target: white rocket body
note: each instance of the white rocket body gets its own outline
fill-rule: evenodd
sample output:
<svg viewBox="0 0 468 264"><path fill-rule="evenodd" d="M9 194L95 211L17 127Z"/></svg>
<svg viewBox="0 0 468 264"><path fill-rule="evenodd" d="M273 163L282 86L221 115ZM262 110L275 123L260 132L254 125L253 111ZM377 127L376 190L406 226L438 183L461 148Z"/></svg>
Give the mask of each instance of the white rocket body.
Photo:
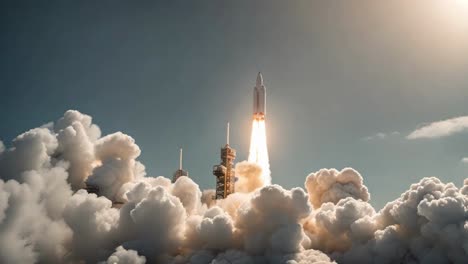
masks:
<svg viewBox="0 0 468 264"><path fill-rule="evenodd" d="M261 73L259 72L257 76L256 85L254 88L254 95L253 114L255 119L258 120L263 120L265 119L266 109L266 89L263 83L263 79Z"/></svg>

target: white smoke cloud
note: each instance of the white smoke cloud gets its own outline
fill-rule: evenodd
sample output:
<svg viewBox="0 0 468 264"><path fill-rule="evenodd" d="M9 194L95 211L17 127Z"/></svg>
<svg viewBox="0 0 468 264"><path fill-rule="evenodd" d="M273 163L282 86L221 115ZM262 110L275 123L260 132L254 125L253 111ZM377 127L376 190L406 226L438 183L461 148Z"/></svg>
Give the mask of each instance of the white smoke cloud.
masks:
<svg viewBox="0 0 468 264"><path fill-rule="evenodd" d="M59 119L55 125L51 124L46 126L54 129L58 142L58 148L54 155L54 159L64 160L69 162L70 166L68 170L69 175L68 179L74 191L84 187L84 181L90 174L93 168L93 161L95 160L94 147L94 142L99 138L101 133L99 127L91 123L93 119L89 116L76 111L68 110L63 117Z"/></svg>
<svg viewBox="0 0 468 264"><path fill-rule="evenodd" d="M122 247L123 246L118 246L120 247L117 247L115 252L108 258L106 262L100 262L100 264L145 264L147 259L143 256L139 256L137 252L133 250L127 250Z"/></svg>
<svg viewBox="0 0 468 264"><path fill-rule="evenodd" d="M87 180L88 184L99 187L100 194L112 200L120 201L124 198L119 196L121 187L126 183L134 181L145 176L145 167L139 162L135 160L141 153L140 149L135 143L133 138L118 131L117 133L111 134L97 140L95 146L95 152L96 158L101 165L97 166L89 176Z"/></svg>
<svg viewBox="0 0 468 264"><path fill-rule="evenodd" d="M51 156L56 150L58 146L57 138L54 135L48 128L37 128L36 129L32 129L16 137L12 143L12 147L0 153L0 174L2 179L5 180L14 179L23 182L22 177L22 172L33 170L38 170L42 168L46 168L51 167Z"/></svg>
<svg viewBox="0 0 468 264"><path fill-rule="evenodd" d="M271 263L275 263L282 264L286 263L289 264L329 264L334 263L336 264L336 262L330 260L330 258L326 255L319 251L311 249L300 252L289 254L283 256L277 257L279 259L272 259Z"/></svg>
<svg viewBox="0 0 468 264"><path fill-rule="evenodd" d="M107 251L116 246L114 241L117 235L117 229L119 221L119 211L112 207L112 202L104 197L98 197L94 194L89 194L84 190L80 190L71 197L63 214L64 219L68 225L73 231L74 235L71 244L72 249L70 259L83 259L88 262L96 262L103 259L107 255Z"/></svg>
<svg viewBox="0 0 468 264"><path fill-rule="evenodd" d="M312 213L304 224L304 228L311 240L312 248L320 249L326 252L343 251L347 250L355 243L366 241L372 238L376 228L374 217L375 211L370 204L361 200L357 200L351 197L347 197L338 201L336 205L331 202L323 203L320 208Z"/></svg>
<svg viewBox="0 0 468 264"><path fill-rule="evenodd" d="M71 126L75 123L80 123L84 130L90 141L94 142L101 137L101 133L100 128L96 125L92 123L92 117L88 115L80 113L79 111L73 110L69 110L64 113L64 116L57 121L54 126L54 130L57 132Z"/></svg>
<svg viewBox="0 0 468 264"><path fill-rule="evenodd" d="M348 263L468 263L468 179L460 189L451 183L444 183L436 178L424 178L377 213L368 202L370 195L361 175L350 167L340 171L333 169L323 169L308 176L304 188L285 189L277 185L264 186L258 165L240 162L235 169L240 179L236 183L237 192L222 200L213 200L214 190L200 190L199 186L188 177L180 177L174 184L166 177L146 177L144 166L138 160L141 150L131 137L119 132L102 137L99 127L92 123L91 117L76 111L68 111L57 122L27 131L14 139L8 149L0 142L0 263L171 263L175 264L222 263L271 263L275 264ZM82 189L86 182L99 187L99 197ZM117 208L115 202L125 202Z"/></svg>
<svg viewBox="0 0 468 264"><path fill-rule="evenodd" d="M194 215L189 218L187 222L188 229L186 233L187 243L191 248L214 250L225 250L231 248L234 244L234 230L232 218L221 208L216 205L205 212L202 216L198 215Z"/></svg>
<svg viewBox="0 0 468 264"><path fill-rule="evenodd" d="M292 253L302 250L309 242L302 230L298 230L298 222L309 214L311 209L308 200L307 194L300 188L295 188L289 191L284 189L278 185L271 185L263 188L253 194L249 202L240 207L235 224L243 239L245 249L250 253L258 254L270 250L282 253Z"/></svg>
<svg viewBox="0 0 468 264"><path fill-rule="evenodd" d="M468 259L468 251L466 246L468 241L468 227L467 223L468 215L468 197L451 183L445 184L435 177L422 179L419 183L411 185L410 189L404 193L396 200L387 204L375 217L375 224L376 230L373 238L363 243L354 243L350 249L337 258L346 263L358 260L362 263L393 263L397 262L410 263L465 263Z"/></svg>
<svg viewBox="0 0 468 264"><path fill-rule="evenodd" d="M63 201L71 196L71 190L66 181L67 174L65 168L58 166L51 169L32 170L21 173L21 183L15 180L6 181L0 180L0 263L33 263L37 262L50 263L57 263L67 254L68 250L66 243L71 239L72 232L61 217L64 206Z"/></svg>
<svg viewBox="0 0 468 264"><path fill-rule="evenodd" d="M468 197L468 178L464 180L464 185L461 190L461 192L463 195L467 195Z"/></svg>
<svg viewBox="0 0 468 264"><path fill-rule="evenodd" d="M352 197L356 199L360 199L367 202L370 198L370 195L367 188L363 183L363 178L358 172L351 168L346 168L341 171L337 171L336 169L323 169L309 175L306 179L305 186L309 194L311 204L316 208L320 207L320 205L327 202L331 202L335 204L346 197Z"/></svg>
<svg viewBox="0 0 468 264"><path fill-rule="evenodd" d="M201 199L202 193L200 190L198 185L186 176L181 176L183 177L179 177L172 187L171 193L178 198L182 203L187 213L187 214L191 215L200 210L201 206Z"/></svg>
<svg viewBox="0 0 468 264"><path fill-rule="evenodd" d="M187 216L186 211L181 202L178 198L170 194L167 190L160 186L154 187L141 183L136 186L128 196L130 200L121 208L121 219L119 228L123 234L124 245L127 248L136 250L151 260L157 259L159 255L166 254L175 254L177 250L183 243L185 228L185 223ZM140 191L147 195L141 195Z"/></svg>
<svg viewBox="0 0 468 264"><path fill-rule="evenodd" d="M236 164L235 168L235 172L237 179L235 184L235 188L236 192L242 192L247 193L251 192L260 187L264 186L264 180L262 176L262 167L255 163L250 162L246 161L243 161Z"/></svg>

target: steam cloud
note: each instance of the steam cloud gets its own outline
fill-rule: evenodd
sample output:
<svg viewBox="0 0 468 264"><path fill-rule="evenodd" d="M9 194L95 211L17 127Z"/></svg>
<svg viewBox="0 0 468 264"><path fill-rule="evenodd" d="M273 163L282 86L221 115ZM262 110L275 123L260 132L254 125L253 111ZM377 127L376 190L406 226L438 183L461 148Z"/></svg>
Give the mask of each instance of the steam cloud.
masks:
<svg viewBox="0 0 468 264"><path fill-rule="evenodd" d="M145 167L137 159L141 151L131 137L119 132L101 137L100 129L89 116L76 111L68 111L57 121L18 135L8 147L0 141L0 263L181 263L286 263L290 264L337 263L468 263L468 179L460 189L451 183L445 183L436 178L424 178L378 212L368 203L370 195L359 172L349 168L339 171L332 169L323 169L308 176L304 188L285 189L278 185L264 186L261 169L258 165L247 162L238 163L236 170L239 180L235 183L238 192L218 201L212 200L213 190L201 191L198 185L189 178L181 177L174 183L163 177L146 177ZM86 181L99 187L101 196L90 194L83 190ZM124 203L120 209L112 205L115 201Z"/></svg>

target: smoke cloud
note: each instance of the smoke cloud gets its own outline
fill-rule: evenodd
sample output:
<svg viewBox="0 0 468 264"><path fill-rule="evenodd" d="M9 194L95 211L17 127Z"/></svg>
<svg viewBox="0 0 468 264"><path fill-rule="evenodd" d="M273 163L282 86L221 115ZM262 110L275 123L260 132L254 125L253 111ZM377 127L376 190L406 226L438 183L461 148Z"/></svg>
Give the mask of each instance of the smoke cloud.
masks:
<svg viewBox="0 0 468 264"><path fill-rule="evenodd" d="M347 168L340 171L335 170L337 169L322 169L317 172L309 174L306 179L305 186L309 194L309 198L312 205L316 208L320 207L321 204L328 202L337 203L341 200L347 197L351 197L362 200L367 202L370 198L370 195L366 186L364 186L362 177L358 172L351 168Z"/></svg>
<svg viewBox="0 0 468 264"><path fill-rule="evenodd" d="M139 256L137 252L133 250L126 250L121 246L119 246L113 254L108 258L106 262L100 262L100 264L142 264L146 263L146 258L143 256Z"/></svg>
<svg viewBox="0 0 468 264"><path fill-rule="evenodd" d="M138 160L141 151L133 138L120 132L102 136L99 127L93 123L91 117L76 111L68 111L55 122L28 131L18 136L9 144L0 143L0 263L154 263L193 264L250 263L297 264L326 263L468 263L468 180L459 188L452 183L445 183L434 177L422 179L378 212L369 203L370 195L361 175L353 169L322 169L307 176L304 187L286 189L278 185L265 185L261 166L247 162L238 162L235 172L239 178L236 184L237 192L222 200L212 200L214 190L200 190L199 186L188 177L182 176L174 183L164 177L151 177L146 175L145 168ZM98 187L100 196L83 190L87 183Z"/></svg>
<svg viewBox="0 0 468 264"><path fill-rule="evenodd" d="M245 161L243 161L236 164L235 168L235 172L237 179L235 184L235 188L236 192L240 192L247 193L251 192L265 185L264 179L262 175L263 170L261 166L256 163Z"/></svg>

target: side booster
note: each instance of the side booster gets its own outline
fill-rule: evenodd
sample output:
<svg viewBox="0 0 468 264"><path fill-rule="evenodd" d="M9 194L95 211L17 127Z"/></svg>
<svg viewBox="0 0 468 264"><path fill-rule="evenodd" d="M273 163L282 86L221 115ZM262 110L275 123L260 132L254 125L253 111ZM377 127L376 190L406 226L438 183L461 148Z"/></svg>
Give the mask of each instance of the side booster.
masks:
<svg viewBox="0 0 468 264"><path fill-rule="evenodd" d="M253 111L254 119L257 120L263 120L265 119L266 109L266 89L263 83L262 73L261 75L260 71L257 76L256 82L256 86L254 88L254 96Z"/></svg>

